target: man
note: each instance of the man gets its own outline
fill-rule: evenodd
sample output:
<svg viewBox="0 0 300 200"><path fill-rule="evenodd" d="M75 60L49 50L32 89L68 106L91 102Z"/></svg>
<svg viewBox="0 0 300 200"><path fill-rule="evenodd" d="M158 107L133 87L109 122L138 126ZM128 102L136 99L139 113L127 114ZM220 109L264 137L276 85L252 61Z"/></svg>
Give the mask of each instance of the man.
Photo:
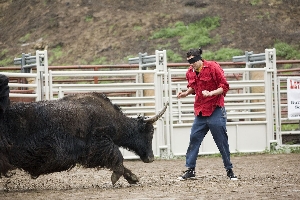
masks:
<svg viewBox="0 0 300 200"><path fill-rule="evenodd" d="M220 65L214 61L207 61L202 58L202 50L201 49L192 49L187 52L187 60L191 65L187 71L186 78L188 82L187 89L185 92L179 92L177 96L179 98L183 98L191 94L195 94L194 110L195 118L191 129L189 146L186 155L186 167L188 168L185 172L179 179L183 180L195 178L195 170L197 157L199 152L199 148L206 134L210 130L214 140L222 156L223 162L228 176L232 181L237 179L232 170L233 166L230 160L230 155L227 132L226 126L227 116L224 104L224 97L229 89L229 85L224 75L224 72Z"/></svg>

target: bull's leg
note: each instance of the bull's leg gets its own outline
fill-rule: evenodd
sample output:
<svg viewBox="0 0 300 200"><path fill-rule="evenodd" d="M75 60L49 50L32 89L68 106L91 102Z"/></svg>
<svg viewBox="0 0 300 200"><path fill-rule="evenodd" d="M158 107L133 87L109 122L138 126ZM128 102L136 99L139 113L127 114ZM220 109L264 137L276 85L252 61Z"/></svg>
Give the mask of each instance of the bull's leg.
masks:
<svg viewBox="0 0 300 200"><path fill-rule="evenodd" d="M111 132L109 131L114 131L116 130L112 127L105 127L101 128L97 128L93 133L90 138L87 142L87 155L86 160L84 165L87 167L104 167L109 169L113 171L111 178L112 184L114 185L124 173L123 158L118 146L114 144L112 140L106 133Z"/></svg>
<svg viewBox="0 0 300 200"><path fill-rule="evenodd" d="M135 183L139 182L139 180L137 176L130 171L132 170L130 170L125 167L124 168L124 172L123 177L127 180L129 184L137 184Z"/></svg>
<svg viewBox="0 0 300 200"><path fill-rule="evenodd" d="M115 184L124 173L124 168L123 163L120 163L120 166L114 167L111 169L113 172L111 176L111 181L113 185Z"/></svg>

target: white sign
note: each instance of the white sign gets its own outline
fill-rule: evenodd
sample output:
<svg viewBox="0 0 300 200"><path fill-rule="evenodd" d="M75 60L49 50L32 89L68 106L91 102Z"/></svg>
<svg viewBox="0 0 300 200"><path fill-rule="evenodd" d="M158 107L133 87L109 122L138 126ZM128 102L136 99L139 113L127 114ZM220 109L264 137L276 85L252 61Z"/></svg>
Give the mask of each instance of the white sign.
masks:
<svg viewBox="0 0 300 200"><path fill-rule="evenodd" d="M288 110L288 119L300 119L300 77L295 77L291 78L288 78L287 81L287 92Z"/></svg>

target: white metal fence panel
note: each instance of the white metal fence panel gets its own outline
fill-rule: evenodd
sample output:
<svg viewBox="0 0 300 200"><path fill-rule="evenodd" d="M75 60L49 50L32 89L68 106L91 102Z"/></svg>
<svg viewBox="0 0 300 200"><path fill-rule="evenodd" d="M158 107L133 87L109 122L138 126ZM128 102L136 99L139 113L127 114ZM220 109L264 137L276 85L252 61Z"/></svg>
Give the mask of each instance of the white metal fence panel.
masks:
<svg viewBox="0 0 300 200"><path fill-rule="evenodd" d="M13 83L11 82L8 84L10 88L10 90L16 90L14 93L10 92L9 96L12 97L25 97L35 98L37 102L39 99L40 101L41 95L40 90L36 89L38 88L38 75L34 73L16 73L2 72L0 73L10 78L22 78L27 79L25 78L30 78L35 80L34 83L29 84L24 82L25 83ZM29 94L21 93L21 90L18 91L18 88L32 88L35 92L36 93Z"/></svg>

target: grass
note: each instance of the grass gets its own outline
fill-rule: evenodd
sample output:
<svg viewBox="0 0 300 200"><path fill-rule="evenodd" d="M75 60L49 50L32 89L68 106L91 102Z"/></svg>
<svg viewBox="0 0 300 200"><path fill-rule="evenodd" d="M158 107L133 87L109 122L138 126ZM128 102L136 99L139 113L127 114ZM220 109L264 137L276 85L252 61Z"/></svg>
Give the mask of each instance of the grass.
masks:
<svg viewBox="0 0 300 200"><path fill-rule="evenodd" d="M270 149L265 149L264 151L260 152L241 152L231 153L231 157L239 157L252 155L256 155L273 154L286 154L291 153L300 154L300 146L298 147L291 147L287 146L277 147L277 145L276 143L272 143ZM210 154L202 155L198 155L198 157L210 158L221 157L221 154L219 153L215 153L217 154ZM185 160L186 157L184 156L172 156L172 152L170 158L171 159ZM155 160L166 159L164 158L156 157Z"/></svg>
<svg viewBox="0 0 300 200"><path fill-rule="evenodd" d="M221 48L215 52L207 51L203 53L203 58L207 60L225 61L233 60L232 59L233 56L238 56L243 54L243 51L239 49L223 48Z"/></svg>
<svg viewBox="0 0 300 200"><path fill-rule="evenodd" d="M300 147L295 147L287 146L277 147L277 144L272 145L274 146L271 145L270 149L271 150L267 149L262 153L271 154L277 154L292 153L300 153Z"/></svg>
<svg viewBox="0 0 300 200"><path fill-rule="evenodd" d="M250 4L253 6L255 6L259 4L261 0L250 0Z"/></svg>
<svg viewBox="0 0 300 200"><path fill-rule="evenodd" d="M19 39L19 42L24 43L28 41L30 37L30 33L27 33L27 34Z"/></svg>
<svg viewBox="0 0 300 200"><path fill-rule="evenodd" d="M125 60L127 64L129 61L128 62L129 58L135 58L139 56L138 54L136 55L129 55L123 58L124 62Z"/></svg>
<svg viewBox="0 0 300 200"><path fill-rule="evenodd" d="M300 59L300 49L295 46L290 45L284 42L278 41L276 43L275 41L274 47L276 50L276 56L278 56L288 60L299 59Z"/></svg>
<svg viewBox="0 0 300 200"><path fill-rule="evenodd" d="M289 147L287 146L277 147L277 143L273 143L270 145L270 149L267 149L267 148L262 152L241 152L231 153L231 157L237 157L251 155L271 154L277 154L294 153L300 153L300 147ZM221 157L221 154L219 153L215 154L207 155L200 155L203 157Z"/></svg>
<svg viewBox="0 0 300 200"><path fill-rule="evenodd" d="M13 60L15 59L11 58L4 58L6 59L1 59L0 62L0 66L6 66L13 65Z"/></svg>
<svg viewBox="0 0 300 200"><path fill-rule="evenodd" d="M168 50L166 51L167 57L167 62L176 62L174 63L182 61L182 59L181 55L180 55L176 53L172 50Z"/></svg>
<svg viewBox="0 0 300 200"><path fill-rule="evenodd" d="M210 32L220 26L219 19L218 17L210 17L202 19L198 22L192 23L188 25L185 33L186 33L180 40L179 38L179 43L181 46L182 50L187 50L191 48L197 48L205 46L209 44L212 44L216 42L216 39L210 37Z"/></svg>
<svg viewBox="0 0 300 200"><path fill-rule="evenodd" d="M196 22L185 25L183 22L179 21L174 24L171 24L169 27L165 28L153 33L150 39L166 38L170 38L179 37L178 41L182 50L187 50L191 48L198 48L201 46L206 46L206 45L215 43L217 41L215 38L211 38L210 36L210 32L220 26L219 19L218 17L207 17L197 22Z"/></svg>
<svg viewBox="0 0 300 200"><path fill-rule="evenodd" d="M85 16L85 21L88 22L92 22L93 20L93 16L89 15Z"/></svg>
<svg viewBox="0 0 300 200"><path fill-rule="evenodd" d="M225 61L229 61L233 59L231 58L234 56L238 56L243 54L243 51L238 49L224 48L222 48L216 51L217 52L205 51L203 54L203 58L207 60ZM172 50L168 49L167 52L167 56L168 62L180 62L183 60L182 56Z"/></svg>
<svg viewBox="0 0 300 200"><path fill-rule="evenodd" d="M7 51L9 50L5 49L1 51L0 54L0 66L2 66L13 65L14 59L11 57L6 57L6 54L9 52Z"/></svg>
<svg viewBox="0 0 300 200"><path fill-rule="evenodd" d="M150 39L169 38L179 37L178 41L180 45L180 51L186 51L192 48L197 48L201 47L218 42L219 40L219 36L212 38L210 36L210 32L220 26L219 19L218 17L207 17L199 21L185 25L184 23L180 21L170 25L169 27L165 28L153 33ZM231 60L233 56L235 56L243 54L243 51L238 49L222 48L215 52L209 52L211 51L204 52L203 57L208 60L226 61ZM173 51L174 50L167 49L167 54L168 62L179 62L185 59L179 54Z"/></svg>
<svg viewBox="0 0 300 200"><path fill-rule="evenodd" d="M291 131L299 129L299 124L283 124L281 127L281 131Z"/></svg>
<svg viewBox="0 0 300 200"><path fill-rule="evenodd" d="M101 58L96 58L95 60L90 63L90 64L95 65L107 64L107 58L105 57L99 57Z"/></svg>
<svg viewBox="0 0 300 200"><path fill-rule="evenodd" d="M149 38L151 39L166 38L170 38L178 36L182 36L186 31L187 28L186 27L183 22L179 21L180 22L176 22L173 26L173 24L168 27L169 28L164 28L152 34L153 35Z"/></svg>
<svg viewBox="0 0 300 200"><path fill-rule="evenodd" d="M134 26L133 29L137 31L143 30L142 29L142 27L140 26Z"/></svg>
<svg viewBox="0 0 300 200"><path fill-rule="evenodd" d="M7 52L8 54L8 50L6 49L2 50L0 53L0 57L4 56Z"/></svg>
<svg viewBox="0 0 300 200"><path fill-rule="evenodd" d="M48 51L51 53L51 56L49 56L49 65L56 59L58 59L62 57L63 55L62 47L59 45L54 48Z"/></svg>

